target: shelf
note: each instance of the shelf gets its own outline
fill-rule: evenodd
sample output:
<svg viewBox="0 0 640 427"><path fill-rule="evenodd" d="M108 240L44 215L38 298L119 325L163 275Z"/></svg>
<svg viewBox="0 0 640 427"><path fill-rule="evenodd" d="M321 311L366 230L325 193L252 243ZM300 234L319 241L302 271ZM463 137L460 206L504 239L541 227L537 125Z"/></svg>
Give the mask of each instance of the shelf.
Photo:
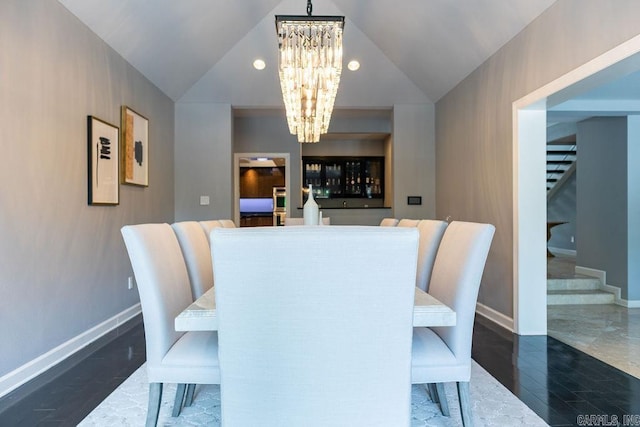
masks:
<svg viewBox="0 0 640 427"><path fill-rule="evenodd" d="M314 198L321 199L352 198L367 199L384 199L384 157L303 157L303 188L312 185Z"/></svg>

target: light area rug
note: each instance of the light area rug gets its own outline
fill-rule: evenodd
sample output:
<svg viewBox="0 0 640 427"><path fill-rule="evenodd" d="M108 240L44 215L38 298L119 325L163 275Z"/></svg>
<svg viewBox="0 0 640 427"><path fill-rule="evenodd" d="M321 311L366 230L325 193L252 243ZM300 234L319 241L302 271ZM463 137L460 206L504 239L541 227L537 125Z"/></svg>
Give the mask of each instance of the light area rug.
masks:
<svg viewBox="0 0 640 427"><path fill-rule="evenodd" d="M547 426L545 422L481 367L473 361L470 388L474 426L498 427L509 426ZM122 384L78 425L83 427L100 426L144 426L148 399L148 387L145 364L143 365ZM217 427L221 425L220 416L220 387L216 385L197 386L192 407L184 408L180 416L175 418L171 417L176 384L165 384L163 393L158 426L198 426ZM446 418L441 414L438 405L434 403L423 385L413 385L412 390L412 427L429 426L462 426L455 384L449 383L444 386L452 416Z"/></svg>

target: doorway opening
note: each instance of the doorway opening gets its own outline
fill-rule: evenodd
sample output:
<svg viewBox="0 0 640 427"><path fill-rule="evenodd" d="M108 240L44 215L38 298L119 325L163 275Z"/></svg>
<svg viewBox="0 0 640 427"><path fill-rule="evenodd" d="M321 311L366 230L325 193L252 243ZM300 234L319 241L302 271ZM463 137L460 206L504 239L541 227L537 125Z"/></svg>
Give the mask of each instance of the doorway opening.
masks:
<svg viewBox="0 0 640 427"><path fill-rule="evenodd" d="M628 73L631 67L638 69L637 60L640 49L640 36L637 36L616 47L513 103L513 208L514 216L513 227L514 245L513 249L514 317L513 331L520 335L547 335L546 237L544 232L546 228L546 200L545 187L539 184L546 181L546 122L547 109L607 82Z"/></svg>
<svg viewBox="0 0 640 427"><path fill-rule="evenodd" d="M283 208L279 202L275 201L273 189L276 187L286 194L286 200L290 200L289 193L291 186L290 172L291 168L290 153L235 153L233 170L234 176L234 192L233 209L234 221L238 226L265 225L272 225L277 213L276 210ZM285 202L284 211L285 217L290 215L290 203ZM241 199L243 206L241 210Z"/></svg>

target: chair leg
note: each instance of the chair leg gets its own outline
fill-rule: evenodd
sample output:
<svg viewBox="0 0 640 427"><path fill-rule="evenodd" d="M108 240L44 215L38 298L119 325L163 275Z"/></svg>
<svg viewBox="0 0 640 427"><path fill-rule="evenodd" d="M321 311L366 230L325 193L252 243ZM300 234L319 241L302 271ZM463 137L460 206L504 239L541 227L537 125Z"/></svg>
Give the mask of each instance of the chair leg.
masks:
<svg viewBox="0 0 640 427"><path fill-rule="evenodd" d="M187 387L184 407L189 407L192 405L193 401L194 393L196 384L188 384Z"/></svg>
<svg viewBox="0 0 640 427"><path fill-rule="evenodd" d="M147 416L146 423L146 427L156 427L158 419L161 401L163 383L149 383L149 396Z"/></svg>
<svg viewBox="0 0 640 427"><path fill-rule="evenodd" d="M431 400L435 403L439 403L439 399L435 383L428 383L427 386L428 391L431 397Z"/></svg>
<svg viewBox="0 0 640 427"><path fill-rule="evenodd" d="M473 427L473 422L472 418L471 405L470 395L469 382L458 382L457 385L461 413L462 421L464 427Z"/></svg>
<svg viewBox="0 0 640 427"><path fill-rule="evenodd" d="M450 416L450 413L448 404L444 387L444 383L436 383L435 385L436 389L436 393L438 397L438 400L441 411L444 416Z"/></svg>
<svg viewBox="0 0 640 427"><path fill-rule="evenodd" d="M181 411L185 393L186 385L187 384L178 384L177 387L174 403L172 414L172 417L177 417L179 416Z"/></svg>

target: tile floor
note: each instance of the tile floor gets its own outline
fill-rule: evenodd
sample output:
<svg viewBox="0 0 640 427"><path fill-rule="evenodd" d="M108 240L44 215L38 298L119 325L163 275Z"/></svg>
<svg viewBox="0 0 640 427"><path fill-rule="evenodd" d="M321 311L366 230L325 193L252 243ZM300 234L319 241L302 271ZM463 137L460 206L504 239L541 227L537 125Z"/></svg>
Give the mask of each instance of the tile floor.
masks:
<svg viewBox="0 0 640 427"><path fill-rule="evenodd" d="M640 378L640 361L638 356L640 352L640 308L628 308L613 304L595 304L593 305L562 305L548 306L547 310L548 320L548 335L557 339L631 375ZM575 264L575 258L564 256L559 256L548 259L548 277L563 278L570 278L574 276Z"/></svg>

